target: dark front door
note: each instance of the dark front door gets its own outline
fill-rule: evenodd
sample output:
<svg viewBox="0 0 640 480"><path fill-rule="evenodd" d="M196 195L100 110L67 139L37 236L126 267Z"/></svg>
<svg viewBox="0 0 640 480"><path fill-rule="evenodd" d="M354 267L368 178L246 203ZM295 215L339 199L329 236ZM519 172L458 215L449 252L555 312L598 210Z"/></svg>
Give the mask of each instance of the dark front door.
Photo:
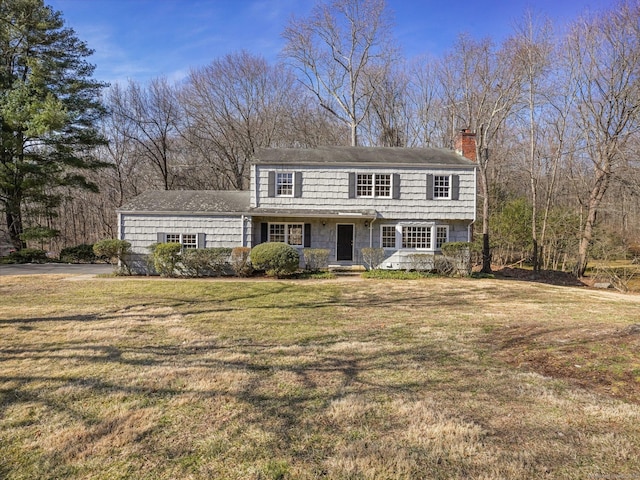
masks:
<svg viewBox="0 0 640 480"><path fill-rule="evenodd" d="M353 225L339 224L337 227L337 261L353 261L353 247L354 227Z"/></svg>

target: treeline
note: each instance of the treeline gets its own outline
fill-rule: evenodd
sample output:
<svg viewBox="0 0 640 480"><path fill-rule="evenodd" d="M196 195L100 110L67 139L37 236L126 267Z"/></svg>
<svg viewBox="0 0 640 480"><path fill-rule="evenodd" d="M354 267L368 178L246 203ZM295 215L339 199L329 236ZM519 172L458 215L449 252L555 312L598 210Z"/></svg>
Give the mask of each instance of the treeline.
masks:
<svg viewBox="0 0 640 480"><path fill-rule="evenodd" d="M607 10L584 15L568 25L554 25L542 15L525 12L510 37L501 42L462 35L442 57L402 58L393 39L393 29L383 0L344 0L316 6L307 18L293 18L282 33L286 41L281 63L272 63L248 51L234 52L193 70L179 83L157 78L147 83L115 84L104 91L103 101L108 113L99 126L108 143L99 147L97 157L110 166L90 173L88 178L99 187L99 193L61 186L62 200L54 209L26 208L26 224L59 230L60 235L48 241L51 249L115 236L117 231L115 209L147 189L248 189L249 163L258 147L308 148L323 145L348 145L451 148L455 134L463 127L476 133L479 188L477 238L484 246L484 264L530 262L537 268L571 269L583 274L588 258L623 256L638 249L640 226L639 190L640 104L640 1L620 2Z"/></svg>

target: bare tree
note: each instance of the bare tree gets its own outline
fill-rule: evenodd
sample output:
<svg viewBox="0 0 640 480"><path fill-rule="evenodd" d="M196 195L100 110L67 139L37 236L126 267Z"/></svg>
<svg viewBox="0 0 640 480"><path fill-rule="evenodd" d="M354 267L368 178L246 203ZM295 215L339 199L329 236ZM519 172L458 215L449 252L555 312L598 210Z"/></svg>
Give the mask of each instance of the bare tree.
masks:
<svg viewBox="0 0 640 480"><path fill-rule="evenodd" d="M119 130L119 134L132 142L136 148L136 154L154 167L161 176L162 186L165 190L171 189L173 183L172 156L177 148L176 143L181 115L180 108L176 95L176 89L164 78L156 78L151 81L146 88L131 80L125 90L117 84L112 87L107 98L113 117L113 125Z"/></svg>
<svg viewBox="0 0 640 480"><path fill-rule="evenodd" d="M441 81L447 105L454 110L459 118L459 124L469 128L476 133L476 157L478 164L482 203L482 231L483 239L482 272L491 273L491 259L489 239L489 226L491 182L490 173L491 160L490 149L517 101L520 91L521 79L518 71L514 67L508 49L496 49L489 39L476 41L464 35L459 38L453 51L445 56L441 64Z"/></svg>
<svg viewBox="0 0 640 480"><path fill-rule="evenodd" d="M227 55L205 67L192 70L180 96L186 115L186 128L181 132L191 148L211 170L220 187L238 189L248 188L248 164L256 149L281 144L290 130L291 118L303 96L293 75L282 65L270 66L264 58L243 52Z"/></svg>
<svg viewBox="0 0 640 480"><path fill-rule="evenodd" d="M591 167L592 176L588 188L589 195L586 207L586 217L583 222L575 272L579 276L583 275L587 267L588 253L601 204L614 175L623 163L626 144L638 130L640 113L640 1L621 2L617 7L575 22L567 39L564 49L568 66L571 70L578 99L576 117L583 132L584 159Z"/></svg>
<svg viewBox="0 0 640 480"><path fill-rule="evenodd" d="M532 258L534 272L540 269L540 258L538 230L538 208L539 184L542 179L542 173L544 165L544 156L541 150L541 141L540 114L546 101L544 97L550 93L544 89L548 86L547 78L551 72L551 55L553 47L551 35L551 26L548 20L540 20L529 10L525 14L522 20L516 27L516 35L513 40L513 51L516 65L522 69L523 83L523 102L526 106L528 138L527 165L525 169L528 173L531 198L531 204L532 214L531 218Z"/></svg>
<svg viewBox="0 0 640 480"><path fill-rule="evenodd" d="M283 53L300 72L302 83L319 101L322 106L350 128L352 146L358 145L358 128L369 110L375 86L381 83L386 76L386 72L396 53L391 38L391 26L384 0L334 0L329 3L322 3L315 6L308 18L292 18L282 34L286 42Z"/></svg>

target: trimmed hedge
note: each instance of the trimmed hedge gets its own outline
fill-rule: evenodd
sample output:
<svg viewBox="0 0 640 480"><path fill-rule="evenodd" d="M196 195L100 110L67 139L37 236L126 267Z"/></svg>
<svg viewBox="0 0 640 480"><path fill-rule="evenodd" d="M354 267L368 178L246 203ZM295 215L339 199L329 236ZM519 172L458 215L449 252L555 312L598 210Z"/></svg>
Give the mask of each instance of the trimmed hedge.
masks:
<svg viewBox="0 0 640 480"><path fill-rule="evenodd" d="M186 275L194 277L211 276L218 276L223 274L227 270L232 249L220 247L222 248L192 249L187 249L183 251L180 260L184 268Z"/></svg>
<svg viewBox="0 0 640 480"><path fill-rule="evenodd" d="M131 252L131 245L129 241L114 239L106 239L96 242L93 246L93 251L96 256L106 258L112 264L116 265L121 264L129 275L131 271L129 263L129 259Z"/></svg>
<svg viewBox="0 0 640 480"><path fill-rule="evenodd" d="M279 277L289 275L297 271L299 266L300 257L298 251L293 247L285 243L279 242L268 242L255 246L251 251L251 262L254 268L258 270L263 270L269 276Z"/></svg>
<svg viewBox="0 0 640 480"><path fill-rule="evenodd" d="M10 262L19 264L28 263L46 263L48 259L46 251L40 249L32 248L25 248L15 252L11 252L9 255Z"/></svg>

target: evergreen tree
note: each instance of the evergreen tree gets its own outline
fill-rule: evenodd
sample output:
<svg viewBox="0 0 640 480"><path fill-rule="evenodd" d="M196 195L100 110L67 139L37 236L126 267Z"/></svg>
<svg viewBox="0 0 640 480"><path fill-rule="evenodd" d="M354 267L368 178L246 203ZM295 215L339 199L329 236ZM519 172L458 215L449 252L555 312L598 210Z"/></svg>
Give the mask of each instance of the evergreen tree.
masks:
<svg viewBox="0 0 640 480"><path fill-rule="evenodd" d="M73 30L65 27L61 14L44 5L43 0L0 0L0 208L6 217L6 224L12 243L18 248L25 246L19 235L23 232L25 205L36 211L52 211L61 201L55 187L66 186L97 190L96 185L88 181L83 173L105 166L93 156L94 147L105 142L95 126L105 112L99 97L102 88L107 85L91 79L95 67L86 60L93 52L78 38Z"/></svg>

